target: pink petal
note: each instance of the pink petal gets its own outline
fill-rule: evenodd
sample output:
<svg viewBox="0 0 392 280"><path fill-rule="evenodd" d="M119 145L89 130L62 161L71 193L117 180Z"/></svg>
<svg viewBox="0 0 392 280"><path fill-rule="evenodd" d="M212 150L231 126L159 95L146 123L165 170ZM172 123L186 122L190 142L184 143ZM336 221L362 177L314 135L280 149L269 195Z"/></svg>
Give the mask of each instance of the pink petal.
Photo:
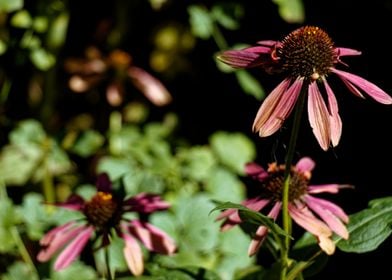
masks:
<svg viewBox="0 0 392 280"><path fill-rule="evenodd" d="M331 68L331 71L338 75L343 81L346 80L357 86L369 95L375 100L380 103L385 104L392 104L392 97L390 96L376 85L358 76L344 71L338 70L334 68Z"/></svg>
<svg viewBox="0 0 392 280"><path fill-rule="evenodd" d="M321 193L325 192L332 193L338 193L339 189L339 185L337 184L325 184L321 185L316 185L308 186L308 193L313 193L311 194L317 193Z"/></svg>
<svg viewBox="0 0 392 280"><path fill-rule="evenodd" d="M63 269L67 267L74 261L76 257L80 255L80 253L83 249L94 231L94 228L91 226L88 227L83 229L75 238L62 252L58 257L54 265L54 269L57 271Z"/></svg>
<svg viewBox="0 0 392 280"><path fill-rule="evenodd" d="M78 225L73 222L71 222L56 228L50 231L41 239L40 244L45 247L39 252L37 256L37 260L41 262L46 262L55 254L64 247L64 245L77 236L85 229L85 225Z"/></svg>
<svg viewBox="0 0 392 280"><path fill-rule="evenodd" d="M364 99L365 99L365 96L351 83L347 80L342 79L344 80L342 80L343 82L350 91L352 93L358 97Z"/></svg>
<svg viewBox="0 0 392 280"><path fill-rule="evenodd" d="M268 228L264 226L260 226L257 230L255 234L252 238L250 245L248 249L248 256L252 256L257 253L257 252L264 241L266 237L268 232ZM281 203L277 201L273 207L269 213L267 217L271 217L275 221L277 217L281 208Z"/></svg>
<svg viewBox="0 0 392 280"><path fill-rule="evenodd" d="M316 82L312 82L309 86L308 107L308 111L309 121L312 128L314 134L320 145L323 150L327 151L329 146L330 140L330 129L329 116L327 108L319 90L317 86Z"/></svg>
<svg viewBox="0 0 392 280"><path fill-rule="evenodd" d="M246 175L253 177L261 181L265 180L269 175L268 176L268 172L265 171L263 167L262 167L256 163L247 163L245 167L245 171Z"/></svg>
<svg viewBox="0 0 392 280"><path fill-rule="evenodd" d="M335 48L336 51L339 57L342 56L348 56L361 55L361 51L356 50L354 49L346 48L338 47L340 48Z"/></svg>
<svg viewBox="0 0 392 280"><path fill-rule="evenodd" d="M160 196L158 195L151 194L145 193L141 193L124 201L124 205L131 208L130 209L130 210L141 213L151 213L157 211L164 210L170 207L170 204L162 200Z"/></svg>
<svg viewBox="0 0 392 280"><path fill-rule="evenodd" d="M217 59L230 66L234 68L249 68L259 66L267 62L268 62L268 58L262 56L270 53L272 49L268 46L254 46L246 48L239 50L230 50L221 52L217 57Z"/></svg>
<svg viewBox="0 0 392 280"><path fill-rule="evenodd" d="M305 200L308 207L312 210L325 222L326 222L330 229L340 236L345 239L348 239L349 234L346 227L345 226L337 216L336 216L330 211L326 208L323 207L322 204L317 203L317 200L307 199L311 196L305 196Z"/></svg>
<svg viewBox="0 0 392 280"><path fill-rule="evenodd" d="M332 233L329 227L323 222L315 217L305 205L298 207L291 204L289 204L289 211L290 215L296 223L302 227L309 232L317 236L326 236L328 237L332 235Z"/></svg>
<svg viewBox="0 0 392 280"><path fill-rule="evenodd" d="M253 125L253 131L258 132L261 137L266 137L271 135L279 129L284 121L290 113L298 97L303 81L302 79L298 79L288 88L290 83L290 79L286 79L278 85L267 97L262 104L255 118Z"/></svg>
<svg viewBox="0 0 392 280"><path fill-rule="evenodd" d="M315 163L311 158L307 157L303 157L297 162L296 167L297 171L300 172L305 173L310 172L314 169L315 165Z"/></svg>
<svg viewBox="0 0 392 280"><path fill-rule="evenodd" d="M68 198L66 202L62 203L56 203L55 205L60 207L75 211L79 211L83 209L85 203L84 199L81 196L74 194Z"/></svg>
<svg viewBox="0 0 392 280"><path fill-rule="evenodd" d="M150 224L136 220L131 222L132 226L129 228L129 232L141 241L150 251L154 251L163 254L172 254L175 252L176 248L174 241L163 231L155 227Z"/></svg>
<svg viewBox="0 0 392 280"><path fill-rule="evenodd" d="M307 195L307 201L311 201L312 203L316 203L322 207L326 209L332 213L340 219L345 223L347 224L349 221L349 216L344 212L342 208L341 208L337 205L327 200L319 198L314 197L309 195L308 197Z"/></svg>
<svg viewBox="0 0 392 280"><path fill-rule="evenodd" d="M328 106L330 114L330 125L331 141L333 146L337 146L340 140L342 131L342 122L339 115L338 110L338 104L335 96L332 90L326 80L327 79L323 79L324 85L325 86L328 97Z"/></svg>
<svg viewBox="0 0 392 280"><path fill-rule="evenodd" d="M264 40L256 42L261 45L266 46L273 47L280 44L278 41L270 40Z"/></svg>
<svg viewBox="0 0 392 280"><path fill-rule="evenodd" d="M144 269L143 254L140 246L136 240L131 236L131 235L123 233L123 238L125 242L125 246L123 249L123 253L128 267L132 273L136 276L143 274Z"/></svg>
<svg viewBox="0 0 392 280"><path fill-rule="evenodd" d="M133 80L135 86L155 105L160 106L166 105L171 102L172 98L169 92L166 88L161 82L151 75L142 69L137 67L132 66L128 70L128 74Z"/></svg>

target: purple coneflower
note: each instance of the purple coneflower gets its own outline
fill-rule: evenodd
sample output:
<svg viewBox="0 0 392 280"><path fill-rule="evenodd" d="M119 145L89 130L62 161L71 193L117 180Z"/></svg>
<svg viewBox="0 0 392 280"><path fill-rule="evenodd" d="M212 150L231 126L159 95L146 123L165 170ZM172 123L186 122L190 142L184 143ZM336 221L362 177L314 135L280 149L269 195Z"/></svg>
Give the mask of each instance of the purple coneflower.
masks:
<svg viewBox="0 0 392 280"><path fill-rule="evenodd" d="M293 166L290 171L289 200L288 208L289 214L296 223L315 236L321 249L328 254L333 254L335 249L335 245L331 238L333 233L335 233L344 239L348 239L349 234L344 223L348 223L349 218L340 207L324 199L315 197L312 195L325 192L330 193L337 193L340 188L347 187L347 185L330 184L320 185L308 185L311 177L311 172L315 166L315 162L307 156L298 161L295 167ZM252 210L259 211L270 208L268 215L272 219L276 220L281 209L282 203L282 193L284 181L285 165L270 164L267 171L255 163L250 163L246 165L246 174L259 182L261 194L257 197L245 200L242 204ZM225 220L221 227L222 232L242 222L236 209L229 209L222 212L217 218L217 220ZM268 231L267 227L260 225L252 239L248 252L250 256L254 255L259 249L267 235Z"/></svg>
<svg viewBox="0 0 392 280"><path fill-rule="evenodd" d="M144 268L142 251L137 239L149 250L163 254L171 254L175 252L176 248L174 242L165 232L142 220L129 220L122 216L124 213L133 212L146 215L156 211L168 209L169 204L161 200L159 196L151 194L142 193L130 198L124 200L116 196L112 189L112 185L108 176L104 173L99 176L96 184L97 192L88 202L78 195L73 195L64 203L59 203L55 205L72 210L79 211L84 214L85 220L71 221L63 225L57 227L48 232L40 241L42 248L38 254L37 259L42 262L46 262L56 254L60 252L54 264L54 270L60 270L66 268L78 257L90 238L93 236L102 238L101 247L107 246L110 242L111 235L115 233L125 241L125 245L123 252L128 266L131 272L135 275L142 275Z"/></svg>
<svg viewBox="0 0 392 280"><path fill-rule="evenodd" d="M376 101L383 104L392 104L392 98L381 89L372 83L356 75L337 69L336 64L346 64L341 61L341 57L346 56L361 55L360 51L335 46L328 34L318 27L312 26L306 26L293 31L281 41L259 41L258 45L239 50L230 50L222 52L217 59L235 68L250 68L259 66L269 73L284 73L286 77L267 97L262 104L255 118L253 125L253 130L259 133L260 137L266 137L272 135L281 127L283 122L290 114L297 100L302 88L305 87L308 95L308 117L315 136L323 150L327 150L330 145L337 146L341 137L342 123L338 111L338 105L333 91L327 82L327 75L332 74L337 75L354 95L365 98L361 91L366 93Z"/></svg>

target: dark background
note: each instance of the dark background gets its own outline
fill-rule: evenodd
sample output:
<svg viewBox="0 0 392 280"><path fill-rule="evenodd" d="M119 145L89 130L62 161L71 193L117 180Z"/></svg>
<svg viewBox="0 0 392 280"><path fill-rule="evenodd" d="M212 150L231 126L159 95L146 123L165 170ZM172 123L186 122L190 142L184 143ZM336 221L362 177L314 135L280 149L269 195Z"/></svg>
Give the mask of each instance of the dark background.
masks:
<svg viewBox="0 0 392 280"><path fill-rule="evenodd" d="M363 100L350 93L337 78L331 75L329 82L337 97L343 125L343 134L339 145L334 150L322 151L312 133L305 113L298 141L296 159L302 156L310 156L318 163L313 174L313 183L345 183L355 185L355 190L345 190L331 198L350 214L365 209L369 200L392 195L390 182L392 150L391 122L392 118L392 106L376 103L370 97ZM304 1L306 19L303 24L289 24L279 16L277 7L271 0L258 1L241 1L245 12L240 29L235 31L223 30L224 35L229 44L243 43L252 44L260 40L278 40L302 25L316 25L325 30L338 46L362 50L362 56L345 57L344 61L350 65L348 69L343 66L338 68L358 75L374 83L392 95L391 63L392 57L390 38L392 33L392 1L357 1L353 0L333 1ZM174 102L167 107L155 109L156 116L172 110L179 115L180 123L178 134L195 144L206 144L211 133L219 130L243 132L251 138L257 146L259 162L263 164L275 159L283 160L284 144L288 145L289 122L280 134L261 139L251 131L253 120L261 102L242 92L234 76L220 72L216 67L213 56L218 50L214 40L198 40L194 50L187 55L191 65L191 71L180 73L174 78L167 79L154 72L167 86L173 95ZM162 22L175 21L188 24L187 5L203 3L209 8L215 1L173 1L161 12L154 12L146 0L132 0L125 5L129 12L129 27L120 47L133 54L137 65L152 72L148 62L152 47L151 38L154 28ZM386 279L390 272L388 264L392 258L392 242L390 237L378 250L364 254L346 253L338 251L330 259L326 268L313 279L367 279L366 274L372 275L371 279ZM60 56L81 55L86 46L97 43L93 37L98 22L105 18L116 20L115 1L70 1L70 26L66 44ZM258 79L268 93L281 81L281 77L270 76L257 69L250 69L251 74ZM65 97L57 110L70 112L86 110L82 97ZM18 117L23 118L23 105L15 101L15 112L19 112ZM271 153L271 148L279 142L279 147L275 153Z"/></svg>

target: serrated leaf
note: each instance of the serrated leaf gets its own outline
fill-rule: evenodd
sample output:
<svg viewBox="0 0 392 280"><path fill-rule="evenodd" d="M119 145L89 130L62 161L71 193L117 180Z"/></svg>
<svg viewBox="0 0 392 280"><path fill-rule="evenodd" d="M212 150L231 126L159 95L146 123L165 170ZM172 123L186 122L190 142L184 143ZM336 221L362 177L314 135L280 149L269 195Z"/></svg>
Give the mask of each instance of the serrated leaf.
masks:
<svg viewBox="0 0 392 280"><path fill-rule="evenodd" d="M255 159L256 153L255 147L253 142L243 134L239 133L232 133L220 131L213 134L210 138L210 142L213 150L217 155L221 162L232 169L234 171L241 175L244 175L245 164Z"/></svg>
<svg viewBox="0 0 392 280"><path fill-rule="evenodd" d="M265 92L261 84L250 74L245 70L241 69L236 71L235 70L236 77L243 91L248 94L255 97L258 100L262 100L265 96Z"/></svg>
<svg viewBox="0 0 392 280"><path fill-rule="evenodd" d="M193 35L194 35L203 39L207 39L212 35L214 27L214 23L213 20L210 15L209 11L205 8L201 6L196 5L192 5L188 7L188 12L190 16L190 19L189 19Z"/></svg>
<svg viewBox="0 0 392 280"><path fill-rule="evenodd" d="M305 13L303 4L302 0L273 0L274 3L278 5L279 13L282 19L289 23L303 23L305 19Z"/></svg>
<svg viewBox="0 0 392 280"><path fill-rule="evenodd" d="M392 196L375 200L369 202L370 207L352 215L350 215L350 221L347 227L350 235L348 240L337 239L337 245L340 250L347 252L363 253L372 251L376 249L389 237L392 232Z"/></svg>

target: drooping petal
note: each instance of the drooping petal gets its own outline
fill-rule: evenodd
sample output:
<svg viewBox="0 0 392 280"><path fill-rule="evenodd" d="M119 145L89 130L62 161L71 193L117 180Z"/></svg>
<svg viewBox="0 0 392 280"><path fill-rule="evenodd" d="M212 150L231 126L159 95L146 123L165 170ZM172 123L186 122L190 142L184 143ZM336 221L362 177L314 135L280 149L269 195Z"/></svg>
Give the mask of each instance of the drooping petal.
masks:
<svg viewBox="0 0 392 280"><path fill-rule="evenodd" d="M330 228L333 231L344 239L348 239L349 234L346 227L345 226L337 216L332 213L329 209L323 207L322 204L317 203L317 200L307 199L311 196L308 195L304 196L307 206L317 214Z"/></svg>
<svg viewBox="0 0 392 280"><path fill-rule="evenodd" d="M338 77L344 81L346 80L347 81L360 88L375 100L380 103L385 104L392 104L392 97L380 88L374 84L368 81L363 78L353 74L333 68L331 68L331 71L335 73Z"/></svg>
<svg viewBox="0 0 392 280"><path fill-rule="evenodd" d="M295 222L309 232L317 236L326 236L328 237L332 235L332 232L328 226L323 222L313 215L310 211L306 206L306 205L299 206L299 207L292 204L289 204L288 209L289 207L289 213Z"/></svg>
<svg viewBox="0 0 392 280"><path fill-rule="evenodd" d="M321 185L316 185L308 186L308 193L313 193L311 194L317 193L321 193L325 192L330 193L338 193L339 189L339 185L337 184L325 184Z"/></svg>
<svg viewBox="0 0 392 280"><path fill-rule="evenodd" d="M128 69L128 73L129 77L133 80L134 84L153 104L158 106L162 106L166 105L172 101L172 97L167 89L160 81L144 70L137 67L133 66Z"/></svg>
<svg viewBox="0 0 392 280"><path fill-rule="evenodd" d="M125 242L125 246L123 249L123 253L127 264L130 271L136 276L143 274L144 268L143 255L142 250L139 244L138 243L131 235L124 233L123 238Z"/></svg>
<svg viewBox="0 0 392 280"><path fill-rule="evenodd" d="M337 48L335 48L336 53L337 51L338 56L348 56L361 55L361 51L359 51L354 49L339 47Z"/></svg>
<svg viewBox="0 0 392 280"><path fill-rule="evenodd" d="M328 111L324 101L318 88L316 82L312 82L309 86L308 107L308 111L309 121L312 128L314 134L320 145L323 150L328 150L330 141L330 124Z"/></svg>
<svg viewBox="0 0 392 280"><path fill-rule="evenodd" d="M338 104L335 96L326 79L322 79L328 96L328 106L330 114L330 134L332 144L334 147L337 146L340 140L342 132L342 122L338 112Z"/></svg>
<svg viewBox="0 0 392 280"><path fill-rule="evenodd" d="M87 227L85 227L75 238L62 252L58 257L54 265L54 269L57 271L63 269L67 267L75 260L77 256L79 256L81 252L90 238L94 231L94 228L91 226Z"/></svg>
<svg viewBox="0 0 392 280"><path fill-rule="evenodd" d="M289 79L285 79L266 97L256 115L253 125L253 131L258 132L260 137L266 137L271 135L279 129L284 121L290 113L296 101L299 94L302 83L301 79L297 80L289 87L291 80Z"/></svg>
<svg viewBox="0 0 392 280"><path fill-rule="evenodd" d="M248 249L248 256L252 256L257 253L259 249L264 241L266 237L268 232L268 228L267 227L262 225L263 226L259 226L255 234L252 238L250 245ZM268 216L274 220L276 220L277 217L281 208L281 203L277 201L269 213Z"/></svg>
<svg viewBox="0 0 392 280"><path fill-rule="evenodd" d="M50 231L41 239L40 243L43 247L37 256L37 260L41 262L45 262L49 260L52 256L62 249L65 245L81 233L85 229L85 225L78 225L73 222L67 224L54 229Z"/></svg>
<svg viewBox="0 0 392 280"><path fill-rule="evenodd" d="M269 56L265 56L270 53L272 49L267 45L265 46L253 46L249 47L239 50L230 50L224 51L217 55L217 59L226 64L234 68L250 68L262 65L270 60Z"/></svg>
<svg viewBox="0 0 392 280"><path fill-rule="evenodd" d="M337 205L327 200L319 198L314 197L309 195L308 197L307 195L307 199L308 203L310 200L312 203L316 203L322 207L326 209L332 213L340 219L345 223L347 224L349 221L349 216L345 213L343 209Z"/></svg>
<svg viewBox="0 0 392 280"><path fill-rule="evenodd" d="M142 222L137 220L133 220L130 227L128 229L130 233L141 241L150 251L154 251L163 254L172 254L175 252L176 248L175 242L166 233L154 226L145 222Z"/></svg>
<svg viewBox="0 0 392 280"><path fill-rule="evenodd" d="M334 253L336 246L334 242L330 237L324 236L318 236L317 239L318 239L318 243L320 247L327 255L331 255Z"/></svg>
<svg viewBox="0 0 392 280"><path fill-rule="evenodd" d="M128 207L133 211L141 213L151 213L157 211L168 209L171 205L167 202L163 201L159 195L145 193L141 193L137 195L128 199L123 202L123 205Z"/></svg>

